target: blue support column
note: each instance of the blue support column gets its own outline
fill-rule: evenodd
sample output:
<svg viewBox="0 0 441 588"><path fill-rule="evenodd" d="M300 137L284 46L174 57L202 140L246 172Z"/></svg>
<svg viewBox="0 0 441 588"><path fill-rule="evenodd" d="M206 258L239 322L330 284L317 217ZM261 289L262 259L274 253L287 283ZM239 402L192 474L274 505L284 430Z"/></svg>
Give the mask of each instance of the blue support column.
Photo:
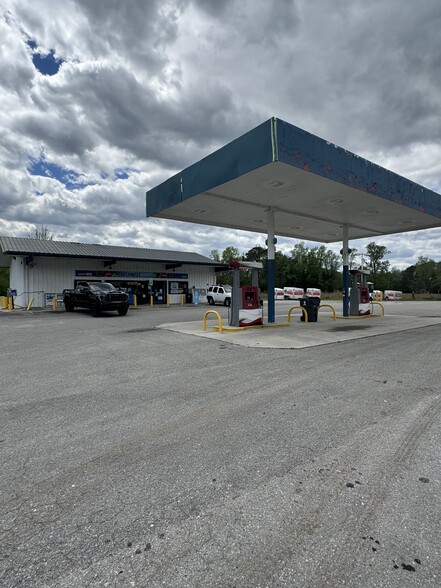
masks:
<svg viewBox="0 0 441 588"><path fill-rule="evenodd" d="M343 314L344 318L349 316L349 258L348 235L348 225L344 225L343 228Z"/></svg>
<svg viewBox="0 0 441 588"><path fill-rule="evenodd" d="M275 323L275 296L274 292L275 284L275 256L274 233L274 210L270 208L268 210L268 217L267 230L268 234L267 243L268 251L267 266L268 288L268 323Z"/></svg>
<svg viewBox="0 0 441 588"><path fill-rule="evenodd" d="M268 323L275 323L275 301L274 297L275 277L275 259L268 259L267 267L268 283Z"/></svg>
<svg viewBox="0 0 441 588"><path fill-rule="evenodd" d="M343 316L348 318L349 314L349 298L348 294L349 290L349 269L348 265L344 265L343 268L343 287L344 291L343 304Z"/></svg>

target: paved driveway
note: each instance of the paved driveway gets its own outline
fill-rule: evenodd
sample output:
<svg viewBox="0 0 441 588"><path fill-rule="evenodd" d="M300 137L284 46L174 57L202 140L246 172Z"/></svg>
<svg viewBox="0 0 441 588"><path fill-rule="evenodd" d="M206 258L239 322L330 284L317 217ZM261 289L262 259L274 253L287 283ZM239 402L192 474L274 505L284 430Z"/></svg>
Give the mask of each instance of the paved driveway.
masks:
<svg viewBox="0 0 441 588"><path fill-rule="evenodd" d="M0 370L1 531L1 585L7 587L222 587L439 587L441 583L441 479L440 324L300 349L264 349L244 347L221 339L204 338L155 327L165 323L182 323L202 317L202 308L162 309L141 308L121 317L110 314L93 320L86 312L0 313L2 350ZM439 303L429 303L414 315L441 317Z"/></svg>

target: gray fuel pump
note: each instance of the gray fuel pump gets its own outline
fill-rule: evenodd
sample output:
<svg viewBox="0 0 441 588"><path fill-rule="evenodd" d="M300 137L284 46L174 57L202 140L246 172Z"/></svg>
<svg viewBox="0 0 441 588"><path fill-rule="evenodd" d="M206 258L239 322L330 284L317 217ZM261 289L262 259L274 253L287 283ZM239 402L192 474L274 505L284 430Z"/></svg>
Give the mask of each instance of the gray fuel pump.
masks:
<svg viewBox="0 0 441 588"><path fill-rule="evenodd" d="M258 284L258 272L264 265L260 262L248 262L242 261L238 262L234 261L229 263L233 273L233 282L229 325L237 327L251 325L262 324L262 312L260 302L260 290ZM252 286L240 286L240 269L247 269L251 271L251 278Z"/></svg>
<svg viewBox="0 0 441 588"><path fill-rule="evenodd" d="M351 281L350 294L350 303L349 308L350 312L350 316L357 316L370 314L370 307L369 290L367 280L369 274L369 270L357 269L353 269L349 271Z"/></svg>

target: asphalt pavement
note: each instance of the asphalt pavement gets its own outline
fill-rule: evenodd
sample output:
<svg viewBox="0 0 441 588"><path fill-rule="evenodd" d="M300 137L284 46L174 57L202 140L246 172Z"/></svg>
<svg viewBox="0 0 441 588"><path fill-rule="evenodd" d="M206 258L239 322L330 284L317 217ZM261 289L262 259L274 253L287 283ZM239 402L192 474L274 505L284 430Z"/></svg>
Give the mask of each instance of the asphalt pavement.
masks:
<svg viewBox="0 0 441 588"><path fill-rule="evenodd" d="M318 323L305 325L296 316L289 327L220 333L212 330L212 317L204 333L201 320L208 307L133 308L125 318L108 313L92 319L86 311L0 312L1 355L0 388L1 513L0 582L4 587L66 588L114 586L255 588L262 587L438 587L441 583L440 366L441 302L385 303L386 316L350 321L319 315ZM286 323L288 304L277 304L277 322ZM217 307L227 324L229 309Z"/></svg>

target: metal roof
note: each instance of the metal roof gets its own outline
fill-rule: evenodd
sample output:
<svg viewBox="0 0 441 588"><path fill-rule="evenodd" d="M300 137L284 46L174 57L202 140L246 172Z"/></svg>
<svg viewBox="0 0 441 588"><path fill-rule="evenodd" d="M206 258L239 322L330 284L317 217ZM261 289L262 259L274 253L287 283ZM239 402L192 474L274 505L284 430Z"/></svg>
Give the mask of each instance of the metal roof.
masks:
<svg viewBox="0 0 441 588"><path fill-rule="evenodd" d="M146 215L151 216L263 233L267 232L267 214L269 209L274 210L274 231L276 235L328 243L342 241L343 226L348 226L348 239L356 239L441 226L441 196L436 193L333 144L279 119L272 118L259 126L150 190L146 194Z"/></svg>
<svg viewBox="0 0 441 588"><path fill-rule="evenodd" d="M4 256L12 256L16 255L25 256L67 257L123 260L168 263L176 263L194 265L203 265L215 267L227 267L224 265L197 253L189 252L173 251L104 245L67 242L0 236L0 250Z"/></svg>

